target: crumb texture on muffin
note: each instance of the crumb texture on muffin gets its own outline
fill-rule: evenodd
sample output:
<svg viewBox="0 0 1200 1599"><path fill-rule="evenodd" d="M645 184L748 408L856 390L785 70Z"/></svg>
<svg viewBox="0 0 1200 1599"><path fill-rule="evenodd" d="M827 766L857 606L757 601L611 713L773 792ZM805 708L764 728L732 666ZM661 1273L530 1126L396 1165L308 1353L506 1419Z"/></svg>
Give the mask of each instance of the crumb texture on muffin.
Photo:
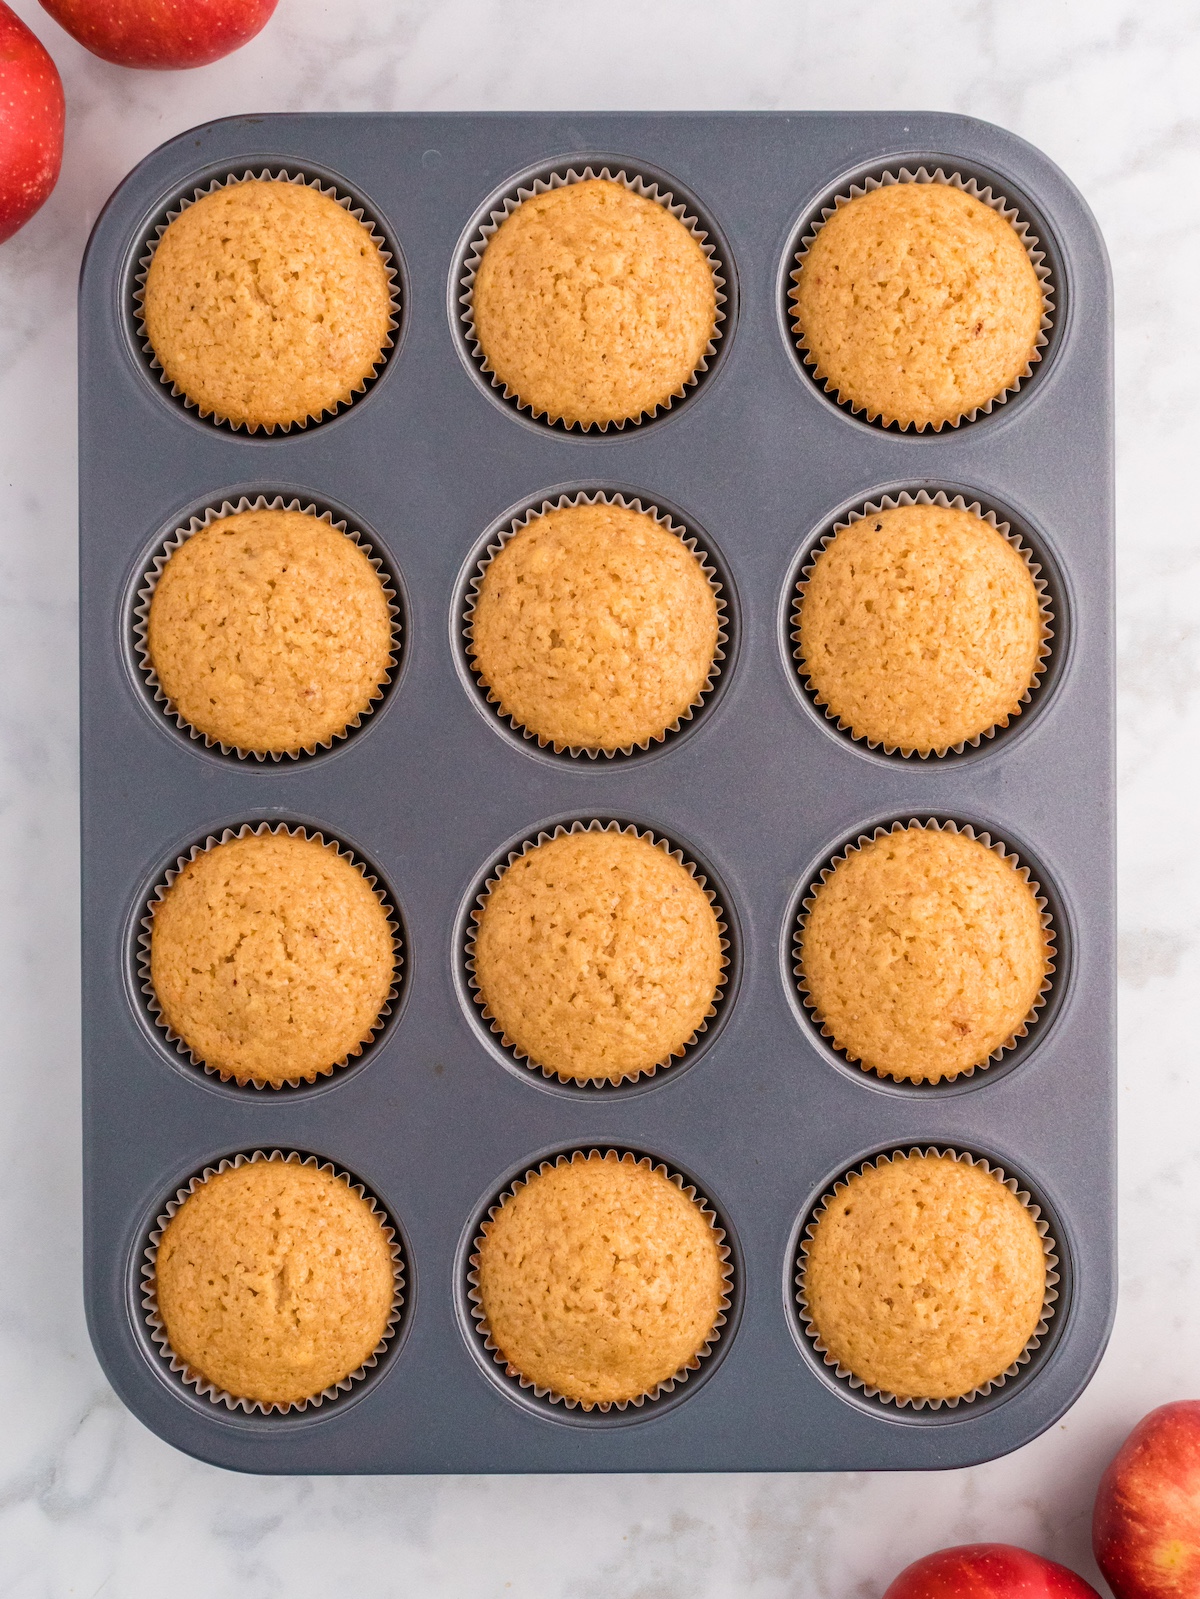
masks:
<svg viewBox="0 0 1200 1599"><path fill-rule="evenodd" d="M982 201L946 183L901 182L873 190L837 207L814 237L797 270L792 294L794 329L801 348L815 360L815 376L832 384L840 399L886 424L922 427L952 424L1013 388L1036 358L1045 297L1025 245L1013 225Z"/></svg>
<svg viewBox="0 0 1200 1599"><path fill-rule="evenodd" d="M1009 723L1036 679L1045 630L1039 597L1028 563L1003 534L971 510L916 503L872 513L843 527L815 560L798 605L799 668L819 700L856 736L908 753L939 753Z"/></svg>
<svg viewBox="0 0 1200 1599"><path fill-rule="evenodd" d="M915 825L887 832L848 851L816 889L799 935L799 978L836 1047L865 1068L903 1080L935 1082L985 1064L993 1052L1012 1041L1035 1005L1050 967L1049 940L1034 891L1015 863L966 834Z"/></svg>
<svg viewBox="0 0 1200 1599"><path fill-rule="evenodd" d="M646 1397L696 1363L715 1334L721 1314L726 1275L717 1233L700 1204L648 1161L591 1151L529 1175L484 1226L478 1253L478 1296L489 1335L508 1365L535 1386L590 1407Z"/></svg>
<svg viewBox="0 0 1200 1599"><path fill-rule="evenodd" d="M866 1385L901 1399L951 1399L965 1396L1005 1373L1026 1348L1042 1317L1047 1285L1045 1249L1030 1211L995 1174L946 1154L912 1152L885 1158L848 1177L820 1211L802 1257L802 1295L815 1333L836 1361Z"/></svg>
<svg viewBox="0 0 1200 1599"><path fill-rule="evenodd" d="M476 669L505 716L557 748L614 751L659 739L698 703L711 674L718 645L719 619L716 595L700 561L681 538L648 513L619 505L599 503L568 506L539 514L505 543L483 572L471 620L470 649Z"/></svg>
<svg viewBox="0 0 1200 1599"><path fill-rule="evenodd" d="M533 195L511 212L485 246L472 291L472 317L487 369L533 414L583 427L634 420L682 396L701 364L717 323L716 284L707 256L689 229L661 204L608 179L588 179Z"/></svg>
<svg viewBox="0 0 1200 1599"><path fill-rule="evenodd" d="M254 754L294 754L326 744L355 724L378 696L391 668L394 628L385 588L370 560L353 539L316 515L296 510L263 508L220 517L188 538L167 560L151 596L146 629L146 654L173 709L186 723L215 742Z"/></svg>
<svg viewBox="0 0 1200 1599"><path fill-rule="evenodd" d="M215 845L188 862L153 908L150 938L150 981L164 1021L203 1064L238 1081L277 1084L327 1073L371 1039L394 981L396 958L388 914L361 871L331 844L282 832L249 834Z"/></svg>
<svg viewBox="0 0 1200 1599"><path fill-rule="evenodd" d="M146 276L142 312L147 337L165 374L203 414L250 428L284 426L320 417L360 392L391 344L392 293L387 266L369 229L333 198L312 187L284 181L253 179L231 184L202 196L170 222L154 251Z"/></svg>
<svg viewBox="0 0 1200 1599"><path fill-rule="evenodd" d="M724 964L718 918L704 890L685 866L647 838L611 830L565 833L534 846L503 872L480 908L474 939L474 972L486 1013L499 1023L506 1041L532 1063L567 1079L619 1081L667 1064L687 1046L712 1010Z"/></svg>
<svg viewBox="0 0 1200 1599"><path fill-rule="evenodd" d="M331 1171L293 1162L257 1160L213 1175L198 1185L165 1227L156 1255L154 1284L159 1312L171 1351L190 1368L233 1397L283 1406L313 1398L358 1370L378 1346L387 1329L396 1289L391 1243L371 1205Z"/></svg>

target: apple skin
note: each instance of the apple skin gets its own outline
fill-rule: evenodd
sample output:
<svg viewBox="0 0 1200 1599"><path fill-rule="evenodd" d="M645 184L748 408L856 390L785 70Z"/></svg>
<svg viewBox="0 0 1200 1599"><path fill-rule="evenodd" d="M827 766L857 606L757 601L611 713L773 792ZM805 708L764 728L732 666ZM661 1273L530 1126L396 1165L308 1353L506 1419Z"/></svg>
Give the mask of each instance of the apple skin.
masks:
<svg viewBox="0 0 1200 1599"><path fill-rule="evenodd" d="M103 59L121 66L165 70L192 68L214 62L244 45L263 28L275 9L278 0L40 0L45 10L84 47Z"/></svg>
<svg viewBox="0 0 1200 1599"><path fill-rule="evenodd" d="M1098 1565L1118 1599L1193 1599L1200 1594L1200 1400L1183 1400L1162 1406L1145 1416L1129 1435L1100 1480L1093 1519L1093 1548Z"/></svg>
<svg viewBox="0 0 1200 1599"><path fill-rule="evenodd" d="M1093 1587L1070 1569L1016 1546L984 1543L946 1548L920 1559L903 1570L887 1589L882 1599L1100 1599Z"/></svg>
<svg viewBox="0 0 1200 1599"><path fill-rule="evenodd" d="M0 0L0 243L9 238L28 222L49 196L59 176L63 150L65 104L61 80L51 57L31 30Z"/></svg>

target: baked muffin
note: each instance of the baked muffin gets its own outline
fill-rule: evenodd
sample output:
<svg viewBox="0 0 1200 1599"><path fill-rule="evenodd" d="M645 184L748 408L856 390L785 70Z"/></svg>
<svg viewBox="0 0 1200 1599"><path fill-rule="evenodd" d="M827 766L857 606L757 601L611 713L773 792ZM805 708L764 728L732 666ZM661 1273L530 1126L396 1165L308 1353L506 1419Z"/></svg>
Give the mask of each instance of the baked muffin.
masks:
<svg viewBox="0 0 1200 1599"><path fill-rule="evenodd" d="M647 838L610 830L563 833L530 849L503 872L477 912L472 954L479 1001L516 1053L564 1080L615 1082L671 1064L704 1025L724 980L720 925L708 895L687 868Z"/></svg>
<svg viewBox="0 0 1200 1599"><path fill-rule="evenodd" d="M1013 389L1036 359L1045 296L1023 240L1011 224L985 203L946 183L901 182L874 190L840 205L817 232L794 275L793 318L797 341L819 378L844 402L886 425L942 428Z"/></svg>
<svg viewBox="0 0 1200 1599"><path fill-rule="evenodd" d="M485 247L472 290L472 320L487 371L536 416L585 428L635 420L681 397L701 365L717 326L717 292L711 265L696 237L666 207L608 179L588 179L531 196L509 214Z"/></svg>
<svg viewBox="0 0 1200 1599"><path fill-rule="evenodd" d="M680 537L643 511L603 503L569 506L539 514L509 540L485 568L470 621L470 651L475 669L503 715L555 747L611 752L660 739L698 704L714 667L719 631L718 600L701 563Z"/></svg>
<svg viewBox="0 0 1200 1599"><path fill-rule="evenodd" d="M175 714L213 741L258 755L300 754L347 732L377 700L393 664L394 628L387 595L376 568L351 537L311 513L269 507L221 517L190 537L168 558L152 593L146 625L146 655Z"/></svg>
<svg viewBox="0 0 1200 1599"><path fill-rule="evenodd" d="M331 1171L295 1161L258 1160L211 1175L194 1189L163 1230L155 1264L154 1287L170 1350L194 1372L231 1396L283 1407L313 1398L357 1371L376 1349L387 1330L397 1285L392 1242L373 1206Z"/></svg>
<svg viewBox="0 0 1200 1599"><path fill-rule="evenodd" d="M150 936L150 982L164 1022L201 1063L227 1078L275 1086L298 1079L312 1081L358 1053L377 1028L395 976L396 954L388 912L358 867L321 840L281 831L248 834L211 847L188 862L153 907Z"/></svg>
<svg viewBox="0 0 1200 1599"><path fill-rule="evenodd" d="M723 1319L726 1277L720 1234L698 1202L648 1160L592 1151L529 1174L484 1225L478 1246L477 1293L485 1331L512 1372L557 1397L579 1401L587 1409L654 1395L660 1386L699 1364Z"/></svg>
<svg viewBox="0 0 1200 1599"><path fill-rule="evenodd" d="M1009 723L1037 677L1046 629L1038 593L1027 561L1000 532L972 511L933 504L915 504L879 511L845 526L815 560L810 576L802 584L797 613L799 669L818 699L855 736L912 754L944 754L947 749Z"/></svg>
<svg viewBox="0 0 1200 1599"><path fill-rule="evenodd" d="M1031 1212L996 1175L949 1155L915 1151L882 1158L847 1177L821 1209L801 1256L801 1297L811 1329L838 1363L866 1385L901 1399L951 1399L963 1397L1005 1373L1024 1351L1042 1318L1047 1286L1045 1249Z"/></svg>
<svg viewBox="0 0 1200 1599"><path fill-rule="evenodd" d="M913 825L885 833L848 851L816 889L800 929L798 976L817 1017L842 1052L865 1068L899 1080L937 1082L988 1064L990 1055L1015 1040L1037 1002L1050 967L1050 941L1033 888L1015 864L966 834Z"/></svg>
<svg viewBox="0 0 1200 1599"><path fill-rule="evenodd" d="M201 413L255 430L316 420L361 392L391 344L392 294L389 270L369 229L333 198L312 187L283 181L251 179L212 191L181 211L162 234L146 274L141 312L147 338L165 375Z"/></svg>

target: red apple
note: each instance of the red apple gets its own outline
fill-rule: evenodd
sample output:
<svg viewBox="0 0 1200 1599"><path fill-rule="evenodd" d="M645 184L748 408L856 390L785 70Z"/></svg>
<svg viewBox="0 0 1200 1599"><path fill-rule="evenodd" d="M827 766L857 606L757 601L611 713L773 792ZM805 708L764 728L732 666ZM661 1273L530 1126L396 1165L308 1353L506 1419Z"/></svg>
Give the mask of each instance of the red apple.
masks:
<svg viewBox="0 0 1200 1599"><path fill-rule="evenodd" d="M40 0L49 14L89 51L110 62L131 68L178 69L200 66L222 58L245 44L263 28L275 9L278 0Z"/></svg>
<svg viewBox="0 0 1200 1599"><path fill-rule="evenodd" d="M65 109L62 82L52 59L29 28L0 0L0 243L19 230L47 200L59 176L62 159Z"/></svg>
<svg viewBox="0 0 1200 1599"><path fill-rule="evenodd" d="M1099 1599L1095 1589L1070 1569L1017 1547L1004 1544L973 1544L944 1549L915 1561L898 1575L884 1593L884 1599Z"/></svg>
<svg viewBox="0 0 1200 1599"><path fill-rule="evenodd" d="M1093 1547L1097 1563L1118 1599L1195 1599L1200 1593L1200 1400L1184 1400L1162 1406L1143 1418L1126 1439L1101 1480L1096 1498L1093 1522Z"/></svg>

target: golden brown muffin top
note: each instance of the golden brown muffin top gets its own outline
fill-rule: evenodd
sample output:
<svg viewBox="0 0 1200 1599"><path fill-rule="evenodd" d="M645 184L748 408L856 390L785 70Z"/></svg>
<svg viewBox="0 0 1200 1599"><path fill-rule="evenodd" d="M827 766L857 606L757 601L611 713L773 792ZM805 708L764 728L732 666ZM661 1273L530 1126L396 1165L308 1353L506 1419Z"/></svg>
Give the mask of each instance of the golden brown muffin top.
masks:
<svg viewBox="0 0 1200 1599"><path fill-rule="evenodd" d="M581 1401L585 1408L654 1394L660 1385L696 1364L718 1327L726 1278L717 1234L702 1207L663 1172L644 1161L594 1151L530 1174L484 1226L478 1253L478 1294L491 1338L506 1361L520 1375L557 1396Z"/></svg>
<svg viewBox="0 0 1200 1599"><path fill-rule="evenodd" d="M946 1399L964 1396L1005 1373L1027 1346L1042 1317L1047 1285L1044 1246L1030 1211L996 1175L947 1155L915 1153L882 1159L849 1177L822 1209L802 1259L802 1293L815 1331L831 1355L864 1384L900 1398Z"/></svg>
<svg viewBox="0 0 1200 1599"><path fill-rule="evenodd" d="M213 740L248 752L296 754L342 735L378 697L392 664L393 626L387 596L377 571L353 539L313 514L283 509L258 509L221 517L186 540L168 559L154 589L148 613L146 641L149 660L174 710L190 725Z"/></svg>
<svg viewBox="0 0 1200 1599"><path fill-rule="evenodd" d="M503 872L480 908L474 939L474 971L486 1014L499 1022L505 1041L531 1062L567 1079L618 1081L666 1065L686 1047L713 1009L724 967L719 922L707 895L687 868L648 839L613 831L581 831L546 840L528 851Z"/></svg>
<svg viewBox="0 0 1200 1599"><path fill-rule="evenodd" d="M1014 387L1035 358L1044 308L1044 294L1026 248L1014 227L987 204L946 183L903 182L873 190L838 207L818 231L797 270L792 296L794 329L801 348L815 357L815 376L830 383L840 398L886 424L941 427L953 423Z"/></svg>
<svg viewBox="0 0 1200 1599"><path fill-rule="evenodd" d="M617 505L581 504L542 513L507 541L483 573L471 623L471 651L478 673L505 715L555 747L613 751L658 739L700 700L713 667L720 627L715 593L701 563L680 537L646 513Z"/></svg>
<svg viewBox="0 0 1200 1599"><path fill-rule="evenodd" d="M537 416L584 427L636 419L681 396L699 368L716 329L717 299L712 267L696 238L666 207L608 179L590 179L546 191L523 201L504 221L486 245L472 291L472 318L488 371Z"/></svg>
<svg viewBox="0 0 1200 1599"><path fill-rule="evenodd" d="M232 1396L281 1406L313 1398L358 1370L381 1342L387 1327L396 1288L392 1246L370 1204L330 1171L294 1162L256 1161L212 1175L198 1185L164 1228L155 1265L156 1298L171 1350L192 1369Z"/></svg>
<svg viewBox="0 0 1200 1599"><path fill-rule="evenodd" d="M153 908L150 950L150 980L164 1020L202 1063L240 1082L279 1084L296 1079L312 1080L360 1051L377 1027L395 975L396 955L387 911L357 866L321 841L281 832L248 834L211 847L188 862Z"/></svg>
<svg viewBox="0 0 1200 1599"><path fill-rule="evenodd" d="M990 1055L1014 1039L1037 1001L1050 966L1048 937L1034 891L1013 861L965 834L914 825L891 831L847 852L816 890L799 939L801 982L837 1048L867 1069L899 1079L934 1082L986 1064Z"/></svg>
<svg viewBox="0 0 1200 1599"><path fill-rule="evenodd" d="M1036 678L1045 628L1038 594L1027 561L999 531L966 509L921 504L882 510L843 527L816 559L798 605L800 668L819 698L854 735L910 753L938 753L1008 723Z"/></svg>
<svg viewBox="0 0 1200 1599"><path fill-rule="evenodd" d="M361 391L391 343L392 293L386 265L368 228L337 201L312 187L281 181L256 179L227 185L188 205L165 229L147 270L142 311L146 334L165 375L205 414L253 428L298 423L336 409Z"/></svg>

